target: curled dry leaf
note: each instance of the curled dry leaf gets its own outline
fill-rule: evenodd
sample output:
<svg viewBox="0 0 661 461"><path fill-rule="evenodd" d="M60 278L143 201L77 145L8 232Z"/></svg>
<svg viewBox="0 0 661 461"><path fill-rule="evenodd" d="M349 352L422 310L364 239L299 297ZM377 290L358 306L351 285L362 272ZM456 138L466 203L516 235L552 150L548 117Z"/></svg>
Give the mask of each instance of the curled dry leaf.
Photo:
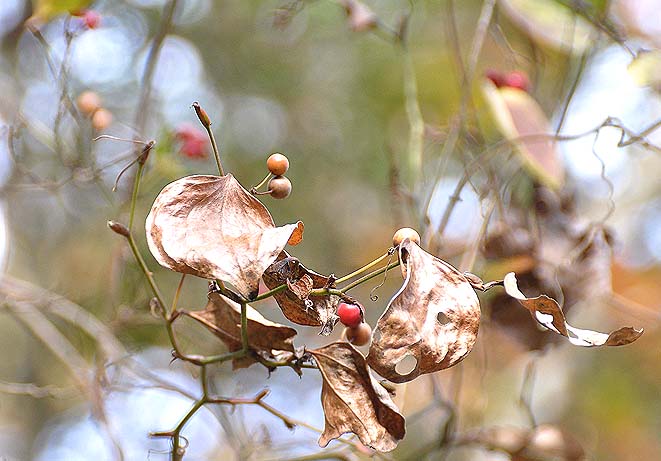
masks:
<svg viewBox="0 0 661 461"><path fill-rule="evenodd" d="M565 319L564 313L556 301L544 295L533 298L528 298L519 290L515 274L511 272L504 277L504 285L506 293L515 299L528 310L536 321L546 328L568 338L572 344L580 346L619 346L628 344L638 339L643 333L643 329L637 330L631 327L624 327L614 331L609 334L575 328L568 324Z"/></svg>
<svg viewBox="0 0 661 461"><path fill-rule="evenodd" d="M275 227L272 217L262 203L246 191L232 175L221 176L197 175L185 177L168 184L158 195L146 220L147 241L151 252L160 264L175 271L194 275L209 279L217 279L231 283L241 295L249 299L257 293L259 280L267 267L273 263L288 242L294 244L301 241L303 229L302 222Z"/></svg>
<svg viewBox="0 0 661 461"><path fill-rule="evenodd" d="M208 302L203 310L187 312L182 313L201 323L224 342L230 351L240 350L242 346L241 337L241 305L216 292L211 292L208 297ZM297 334L296 329L266 320L258 311L247 305L248 329L248 341L250 348L266 358L273 357L280 357L283 353L294 355L293 337ZM242 360L233 362L236 369L254 364L254 359L248 356Z"/></svg>
<svg viewBox="0 0 661 461"><path fill-rule="evenodd" d="M478 298L467 279L452 266L424 251L416 244L407 239L400 244L400 260L406 274L404 284L392 299L377 324L367 359L370 366L383 377L397 383L410 381L422 374L435 372L449 367L459 362L470 352L476 340L480 318L480 310ZM410 372L399 373L397 369L400 361L403 365L409 355L416 359L415 365Z"/></svg>
<svg viewBox="0 0 661 461"><path fill-rule="evenodd" d="M555 142L551 139L552 131L550 122L537 102L531 95L519 89L506 87L498 88L490 81L485 79L482 86L483 92L498 128L504 137L513 143L519 156L522 160L524 168L540 182L555 189L560 188L564 181L564 168L561 157Z"/></svg>
<svg viewBox="0 0 661 461"><path fill-rule="evenodd" d="M362 443L378 451L385 452L395 449L399 440L405 436L405 421L386 390L372 377L367 367L365 359L359 351L346 342L336 342L316 350L309 351L315 359L320 370L323 381L321 397L325 420L325 427L318 444L323 448L332 440L348 432L356 434Z"/></svg>
<svg viewBox="0 0 661 461"><path fill-rule="evenodd" d="M339 297L335 295L314 296L308 297L311 290L327 287L330 278L317 273L307 268L296 258L289 256L284 250L278 257L277 261L267 268L263 275L263 281L270 290L284 284L288 285L286 289L275 294L274 297L286 318L293 322L301 325L316 326L321 326L321 334L326 335L330 334L339 319L335 313L337 304L341 301Z"/></svg>
<svg viewBox="0 0 661 461"><path fill-rule="evenodd" d="M564 296L563 311L566 316L576 307L587 304L599 305L609 297L611 292L612 235L607 228L592 225L575 211L575 195L566 191L556 193L543 186L538 186L533 189L534 210L527 205L511 206L500 223L493 224L485 241L484 254L488 262L484 270L492 278L502 278L507 272L515 272L519 289L527 293L556 293L560 285ZM488 298L486 306L490 311L490 320L503 332L521 346L531 350L542 349L565 340L564 338L530 321L530 313L520 308L517 300L501 291Z"/></svg>

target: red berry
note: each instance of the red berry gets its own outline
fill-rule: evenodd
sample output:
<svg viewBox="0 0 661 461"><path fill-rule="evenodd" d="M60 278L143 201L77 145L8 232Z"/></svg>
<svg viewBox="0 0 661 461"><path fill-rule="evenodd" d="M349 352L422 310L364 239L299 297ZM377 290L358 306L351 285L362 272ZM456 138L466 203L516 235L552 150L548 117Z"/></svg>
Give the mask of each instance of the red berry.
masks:
<svg viewBox="0 0 661 461"><path fill-rule="evenodd" d="M505 81L504 85L511 88L516 88L524 91L528 91L530 84L529 80L526 74L522 72L518 71L513 71L505 76Z"/></svg>
<svg viewBox="0 0 661 461"><path fill-rule="evenodd" d="M95 29L100 25L101 19L101 15L97 12L93 10L85 10L82 15L83 22L87 28L91 29Z"/></svg>
<svg viewBox="0 0 661 461"><path fill-rule="evenodd" d="M207 134L197 127L187 123L183 123L177 127L175 134L175 138L181 142L180 153L186 157L193 159L205 159L208 155L208 143Z"/></svg>
<svg viewBox="0 0 661 461"><path fill-rule="evenodd" d="M361 346L365 345L369 342L371 338L372 330L369 324L364 322L355 327L348 327L344 329L343 335L350 343L357 346Z"/></svg>
<svg viewBox="0 0 661 461"><path fill-rule="evenodd" d="M350 327L357 327L363 321L362 310L360 306L356 304L351 304L343 302L338 305L337 310L337 314L340 320L345 326Z"/></svg>
<svg viewBox="0 0 661 461"><path fill-rule="evenodd" d="M288 158L284 155L280 153L274 153L268 157L267 162L267 168L273 175L280 176L285 174L289 167L289 162Z"/></svg>

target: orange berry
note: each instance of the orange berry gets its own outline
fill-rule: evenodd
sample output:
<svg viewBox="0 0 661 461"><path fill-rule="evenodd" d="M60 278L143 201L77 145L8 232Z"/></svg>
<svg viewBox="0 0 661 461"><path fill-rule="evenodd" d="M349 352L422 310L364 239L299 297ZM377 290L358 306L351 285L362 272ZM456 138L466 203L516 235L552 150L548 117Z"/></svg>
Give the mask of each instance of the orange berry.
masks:
<svg viewBox="0 0 661 461"><path fill-rule="evenodd" d="M100 108L94 112L94 114L92 117L92 126L96 131L100 131L104 130L110 126L113 120L113 115L108 109Z"/></svg>
<svg viewBox="0 0 661 461"><path fill-rule="evenodd" d="M88 90L79 94L79 95L76 101L79 109L84 115L90 116L100 108L102 103L100 96L96 92Z"/></svg>
<svg viewBox="0 0 661 461"><path fill-rule="evenodd" d="M285 174L289 167L289 162L288 158L284 155L280 153L274 153L268 157L267 162L267 168L273 175L280 176Z"/></svg>

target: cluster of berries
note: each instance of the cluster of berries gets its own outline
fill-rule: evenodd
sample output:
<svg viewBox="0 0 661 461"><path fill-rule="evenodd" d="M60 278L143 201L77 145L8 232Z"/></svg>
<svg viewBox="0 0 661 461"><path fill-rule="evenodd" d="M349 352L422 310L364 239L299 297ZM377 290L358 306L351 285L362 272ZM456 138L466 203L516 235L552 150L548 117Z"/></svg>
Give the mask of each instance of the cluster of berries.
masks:
<svg viewBox="0 0 661 461"><path fill-rule="evenodd" d="M280 153L274 153L267 158L267 167L269 171L273 176L268 183L268 189L271 196L277 199L283 199L289 196L292 189L292 185L289 179L284 176L289 167L289 161L287 157Z"/></svg>
<svg viewBox="0 0 661 461"><path fill-rule="evenodd" d="M80 93L76 101L79 111L83 114L91 119L91 124L96 131L102 131L109 127L113 120L113 116L111 112L102 106L102 100L98 93L90 90L87 90Z"/></svg>

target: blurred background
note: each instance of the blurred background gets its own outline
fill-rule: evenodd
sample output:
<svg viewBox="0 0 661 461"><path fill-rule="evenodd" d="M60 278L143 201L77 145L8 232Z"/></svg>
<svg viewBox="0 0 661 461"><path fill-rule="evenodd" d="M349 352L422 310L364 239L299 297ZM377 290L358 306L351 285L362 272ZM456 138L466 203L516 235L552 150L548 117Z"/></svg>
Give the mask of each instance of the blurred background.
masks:
<svg viewBox="0 0 661 461"><path fill-rule="evenodd" d="M398 387L395 400L407 419L407 438L385 459L506 460L619 460L661 459L661 148L661 11L656 0L470 0L454 1L208 0L44 1L4 0L0 3L0 264L2 268L0 315L0 459L9 460L168 459L168 440L149 438L149 432L171 430L200 393L196 367L172 361L171 348L162 320L150 314L150 291L124 240L106 227L109 219L126 222L135 168L129 168L114 186L118 174L136 157L133 143L93 137L101 135L155 142L137 202L135 236L167 300L172 298L180 276L158 266L147 250L142 223L162 186L184 175L216 172L208 141L190 105L197 100L210 115L224 165L247 189L264 178L268 154L281 151L289 157L293 194L286 200L262 199L278 224L305 221L305 241L290 252L318 273L343 275L381 255L391 244L392 232L404 225L418 229L429 252L490 281L515 270L525 295L547 294L561 301L573 326L608 331L627 324L647 331L636 343L620 348L579 348L539 330L524 309L490 293L481 296L483 319L477 346L461 365ZM320 451L315 430L300 426L293 431L259 407L211 407L196 414L184 430L189 460L369 458L375 453L337 442ZM308 369L301 378L286 367L271 374L259 364L233 373L227 365L213 368L212 385L219 395L245 397L269 387L268 403L293 418L323 429L318 372ZM369 298L379 281L355 289L372 327L401 283L397 270ZM225 346L198 324L180 322L177 331L186 350L218 354ZM188 277L179 306L199 310L206 304L206 281ZM315 328L298 327L297 344L316 348L340 337L339 327L330 338L318 336ZM287 323L274 302L256 306L267 319Z"/></svg>

